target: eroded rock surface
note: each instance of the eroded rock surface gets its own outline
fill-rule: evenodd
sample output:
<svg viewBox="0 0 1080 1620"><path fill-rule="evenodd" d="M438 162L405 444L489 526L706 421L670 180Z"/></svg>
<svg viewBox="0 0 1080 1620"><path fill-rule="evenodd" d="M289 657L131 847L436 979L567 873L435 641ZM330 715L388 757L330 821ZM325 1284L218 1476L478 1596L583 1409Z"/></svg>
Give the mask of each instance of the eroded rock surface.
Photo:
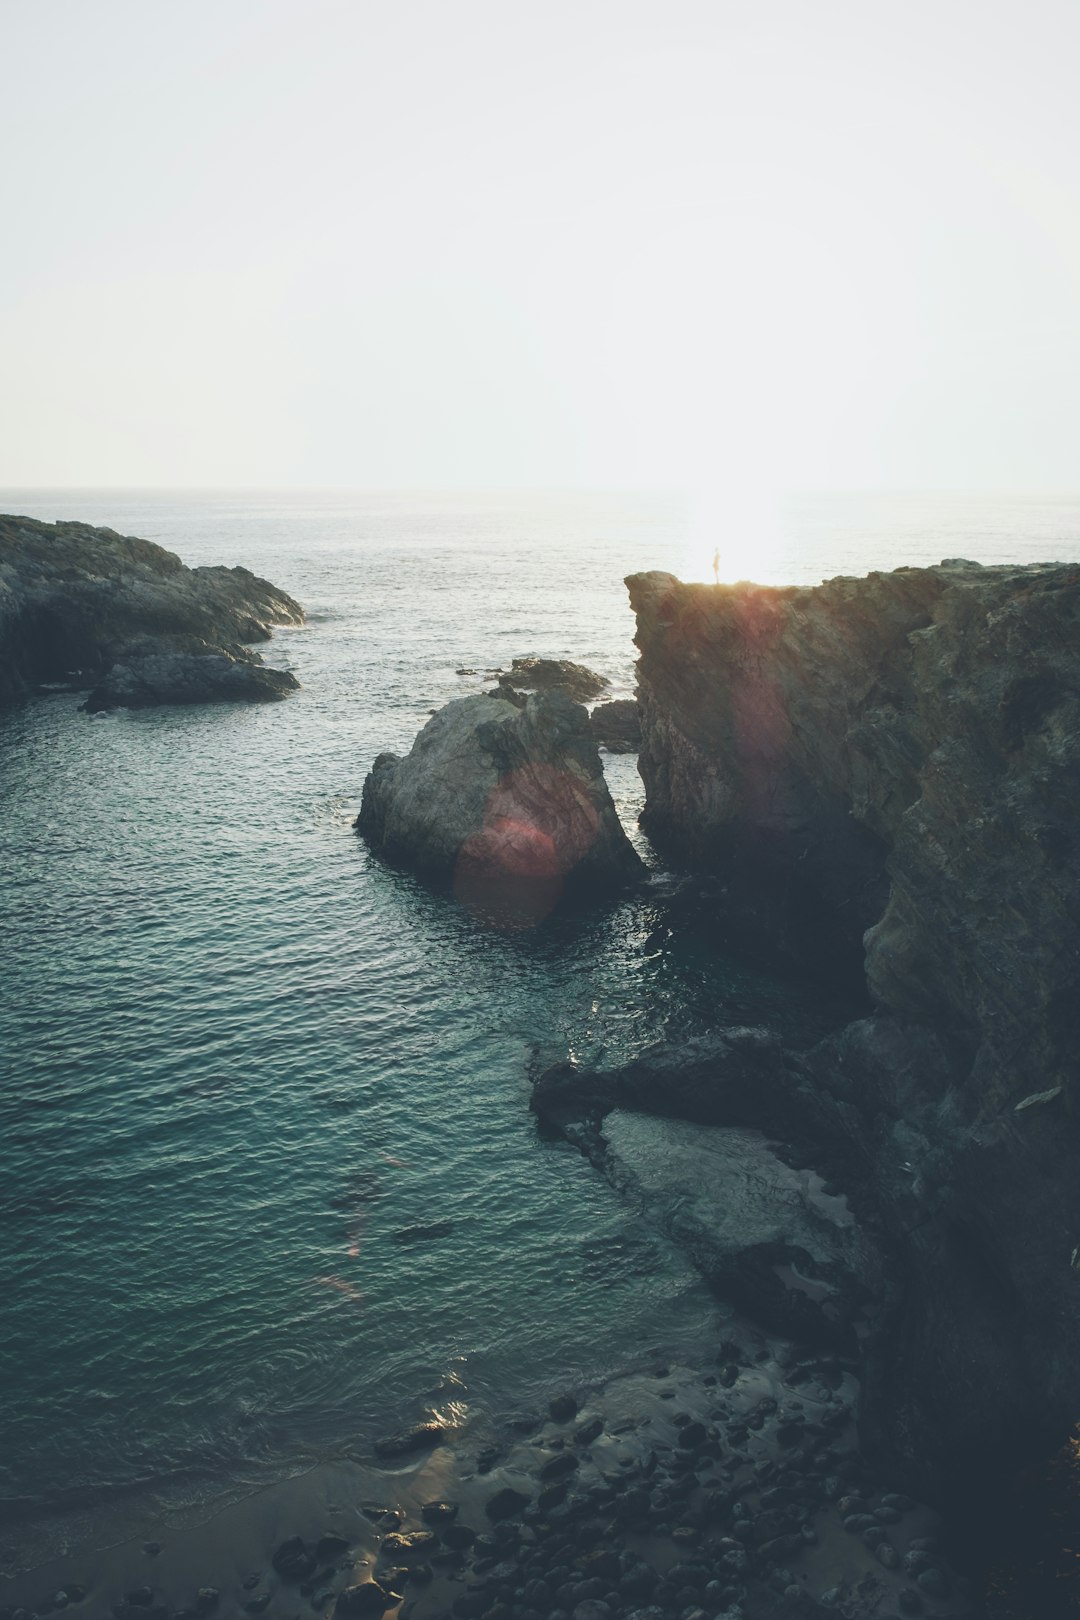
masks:
<svg viewBox="0 0 1080 1620"><path fill-rule="evenodd" d="M565 888L611 885L636 875L640 864L624 833L608 792L586 712L558 691L530 696L522 708L500 698L481 696L452 701L433 716L404 759L387 753L379 756L365 782L357 826L374 849L433 878L451 879L460 898L481 908L516 890L528 908L550 909Z"/></svg>
<svg viewBox="0 0 1080 1620"><path fill-rule="evenodd" d="M90 709L131 704L271 699L282 696L298 684L291 675L266 668L244 644L269 639L273 624L301 624L304 612L288 594L242 567L186 567L176 555L151 542L74 522L48 524L26 517L0 517L0 701L8 701L44 685L92 690Z"/></svg>
<svg viewBox="0 0 1080 1620"><path fill-rule="evenodd" d="M1075 1421L1080 1380L1080 1140L1075 1111L1080 1002L1080 568L1070 565L989 568L960 561L802 588L684 586L668 574L635 575L627 582L637 614L647 831L680 864L721 875L717 914L733 938L754 940L799 964L849 978L863 969L879 1011L821 1045L806 1062L834 1141L847 1140L850 1173L873 1199L897 1258L896 1289L886 1322L869 1349L864 1435L925 1480L991 1471L1061 1439Z"/></svg>

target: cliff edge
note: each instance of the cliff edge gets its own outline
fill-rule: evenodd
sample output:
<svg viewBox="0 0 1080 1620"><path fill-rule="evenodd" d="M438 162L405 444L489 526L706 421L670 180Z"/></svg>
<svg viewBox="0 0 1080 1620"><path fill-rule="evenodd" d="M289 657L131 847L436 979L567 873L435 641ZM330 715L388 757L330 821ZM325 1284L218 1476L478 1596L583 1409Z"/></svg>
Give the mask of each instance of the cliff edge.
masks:
<svg viewBox="0 0 1080 1620"><path fill-rule="evenodd" d="M801 588L687 585L662 572L627 579L637 624L646 831L678 864L721 874L719 917L728 934L820 976L866 981L876 1012L818 1047L810 1059L827 1129L845 1138L864 1194L874 1200L895 1249L890 1318L869 1349L866 1434L921 1475L994 1468L1063 1439L1080 1412L1080 1140L1076 1109L1080 1008L1080 566L989 567L952 561Z"/></svg>

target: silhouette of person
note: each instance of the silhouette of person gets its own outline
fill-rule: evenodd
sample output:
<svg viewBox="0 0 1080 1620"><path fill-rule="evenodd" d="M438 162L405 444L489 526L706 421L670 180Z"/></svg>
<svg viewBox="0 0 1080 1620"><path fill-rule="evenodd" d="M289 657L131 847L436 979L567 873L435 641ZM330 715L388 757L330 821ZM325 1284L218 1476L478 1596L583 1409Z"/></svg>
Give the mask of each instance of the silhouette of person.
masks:
<svg viewBox="0 0 1080 1620"><path fill-rule="evenodd" d="M715 583L719 584L720 553L718 547L714 552L712 562Z"/></svg>

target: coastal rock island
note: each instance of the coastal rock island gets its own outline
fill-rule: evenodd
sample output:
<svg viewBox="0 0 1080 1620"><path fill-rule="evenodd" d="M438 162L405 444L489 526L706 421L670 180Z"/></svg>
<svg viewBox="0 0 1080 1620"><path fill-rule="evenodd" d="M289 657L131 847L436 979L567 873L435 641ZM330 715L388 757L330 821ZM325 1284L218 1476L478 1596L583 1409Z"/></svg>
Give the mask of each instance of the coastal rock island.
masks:
<svg viewBox="0 0 1080 1620"><path fill-rule="evenodd" d="M926 1485L1002 1471L1063 1444L1080 1411L1080 1138L1075 1107L1080 1018L1080 567L1063 565L985 567L961 560L801 588L690 585L656 571L628 578L637 624L646 831L682 867L713 874L720 934L828 983L869 990L868 1014L776 1071L759 1095L698 1076L708 1121L782 1132L810 1164L820 1161L880 1233L889 1281L865 1353L864 1443ZM633 1107L685 1114L663 1076L651 1090L639 1076ZM583 1094L610 1108L612 1082L582 1076Z"/></svg>
<svg viewBox="0 0 1080 1620"><path fill-rule="evenodd" d="M299 685L291 673L266 667L247 643L269 640L272 625L303 623L303 608L288 594L242 567L186 567L176 555L152 542L74 521L50 524L26 517L0 516L0 704L43 688L90 689L86 709L234 700L263 701L281 698Z"/></svg>
<svg viewBox="0 0 1080 1620"><path fill-rule="evenodd" d="M514 893L527 912L546 913L565 890L610 887L636 875L641 865L623 830L607 787L586 711L559 690L533 694L521 706L503 697L477 696L454 700L437 712L420 733L407 757L380 754L365 782L357 828L378 852L431 878L451 881L458 896L482 910Z"/></svg>

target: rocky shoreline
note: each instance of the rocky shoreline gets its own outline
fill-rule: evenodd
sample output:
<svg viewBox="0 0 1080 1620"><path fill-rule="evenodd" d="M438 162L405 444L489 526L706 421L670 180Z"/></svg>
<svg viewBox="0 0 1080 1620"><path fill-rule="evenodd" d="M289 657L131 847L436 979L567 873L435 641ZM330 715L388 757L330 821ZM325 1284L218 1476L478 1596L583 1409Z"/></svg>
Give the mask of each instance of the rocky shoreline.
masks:
<svg viewBox="0 0 1080 1620"><path fill-rule="evenodd" d="M267 667L248 644L268 640L274 625L303 623L303 608L288 594L242 567L186 567L177 556L154 543L77 522L46 523L26 517L0 516L0 705L41 690L88 691L84 707L90 714L117 707L139 708L159 704L279 700L299 686L292 673Z"/></svg>
<svg viewBox="0 0 1080 1620"><path fill-rule="evenodd" d="M388 1458L340 1456L222 1510L206 1525L156 1531L156 1539L73 1555L0 1584L0 1612L16 1620L68 1610L94 1620L194 1620L198 1616L382 1615L412 1620L764 1620L772 1616L943 1617L973 1614L971 1587L951 1558L948 1531L937 1514L867 1475L856 1448L854 1363L833 1353L769 1337L748 1322L732 1319L730 1334L701 1364L654 1360L593 1390L566 1391L540 1411L492 1425L475 1416L459 1431L431 1425L393 1437Z"/></svg>

